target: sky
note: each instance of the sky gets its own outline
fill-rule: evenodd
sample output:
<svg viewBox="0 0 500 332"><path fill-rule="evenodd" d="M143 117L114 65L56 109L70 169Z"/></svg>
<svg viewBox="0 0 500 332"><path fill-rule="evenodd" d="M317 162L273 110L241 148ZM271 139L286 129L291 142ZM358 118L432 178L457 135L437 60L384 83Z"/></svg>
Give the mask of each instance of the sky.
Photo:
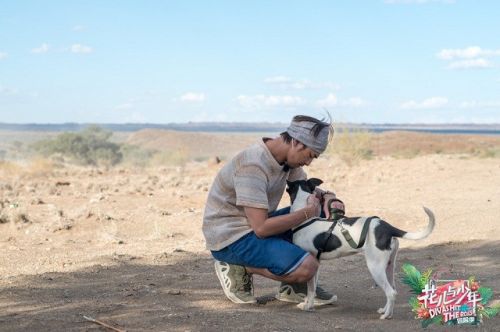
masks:
<svg viewBox="0 0 500 332"><path fill-rule="evenodd" d="M351 0L299 1L289 0L217 1L171 0L157 1L97 0L47 1L0 0L0 123L175 123L225 121L230 122L288 122L294 114L304 114L322 118L329 112L334 122L375 123L500 123L500 0Z"/></svg>

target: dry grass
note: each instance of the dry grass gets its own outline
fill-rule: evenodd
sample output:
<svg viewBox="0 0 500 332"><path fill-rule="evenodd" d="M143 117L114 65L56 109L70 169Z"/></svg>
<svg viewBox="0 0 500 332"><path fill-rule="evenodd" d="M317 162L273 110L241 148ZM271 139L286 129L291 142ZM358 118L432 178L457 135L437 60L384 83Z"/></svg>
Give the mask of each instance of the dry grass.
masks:
<svg viewBox="0 0 500 332"><path fill-rule="evenodd" d="M460 154L466 156L484 158L500 158L500 137L496 136L474 135L464 135L436 134L394 131L381 133L371 133L364 130L350 130L343 128L336 128L335 135L327 151L328 154L337 156L350 166L357 165L360 161L370 159L374 157L380 157L389 156L398 159L410 159L421 155L436 154Z"/></svg>
<svg viewBox="0 0 500 332"><path fill-rule="evenodd" d="M38 157L31 160L30 161L26 167L26 173L27 173L33 177L42 177L46 176L51 175L55 167L55 165L53 161L45 158L40 158Z"/></svg>
<svg viewBox="0 0 500 332"><path fill-rule="evenodd" d="M244 148L256 142L261 137L269 135L265 133L204 133L184 132L168 130L145 129L132 134L127 141L128 144L138 146L144 149L170 153L172 157L165 157L164 160L172 159L176 161L185 157L189 160L205 160L217 156L222 159L226 159L231 157ZM275 137L274 133L271 137Z"/></svg>
<svg viewBox="0 0 500 332"><path fill-rule="evenodd" d="M9 161L0 161L0 177L5 178L10 178L16 176L17 176L23 173L23 167L17 163Z"/></svg>
<svg viewBox="0 0 500 332"><path fill-rule="evenodd" d="M357 165L360 161L370 159L373 157L373 151L371 145L374 134L370 133L365 130L357 129L350 130L345 128L336 128L334 137L328 147L327 154L337 156L349 166Z"/></svg>
<svg viewBox="0 0 500 332"><path fill-rule="evenodd" d="M21 162L4 161L0 161L0 177L4 177L8 178L29 176L30 177L43 177L51 175L56 167L55 163L51 160L44 158L40 158L36 158ZM59 164L58 168L62 167Z"/></svg>
<svg viewBox="0 0 500 332"><path fill-rule="evenodd" d="M189 155L186 149L180 148L173 151L164 151L155 153L152 157L150 163L151 166L184 166L190 159Z"/></svg>
<svg viewBox="0 0 500 332"><path fill-rule="evenodd" d="M496 157L500 155L500 137L496 136L476 135L469 135L437 134L410 132L393 131L374 135L371 144L375 156L392 156L398 158L409 158L425 154L462 154L481 157Z"/></svg>

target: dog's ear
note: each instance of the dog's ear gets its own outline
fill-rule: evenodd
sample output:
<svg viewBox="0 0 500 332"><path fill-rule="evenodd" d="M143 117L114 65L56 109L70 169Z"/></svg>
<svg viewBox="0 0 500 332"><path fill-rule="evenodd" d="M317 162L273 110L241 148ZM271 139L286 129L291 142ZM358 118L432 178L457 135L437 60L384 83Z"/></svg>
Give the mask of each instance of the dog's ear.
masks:
<svg viewBox="0 0 500 332"><path fill-rule="evenodd" d="M292 181L287 181L287 186L288 186L286 190L290 197L291 204L293 204L295 200L297 193L298 189L296 188L300 186L300 182L299 181L295 181L291 182Z"/></svg>
<svg viewBox="0 0 500 332"><path fill-rule="evenodd" d="M297 191L296 189L299 185L298 181L287 181L287 190L286 188L287 193L291 194Z"/></svg>
<svg viewBox="0 0 500 332"><path fill-rule="evenodd" d="M312 189L310 190L312 191L318 186L322 184L324 182L320 179L316 178L311 178L307 180L307 181L308 186Z"/></svg>

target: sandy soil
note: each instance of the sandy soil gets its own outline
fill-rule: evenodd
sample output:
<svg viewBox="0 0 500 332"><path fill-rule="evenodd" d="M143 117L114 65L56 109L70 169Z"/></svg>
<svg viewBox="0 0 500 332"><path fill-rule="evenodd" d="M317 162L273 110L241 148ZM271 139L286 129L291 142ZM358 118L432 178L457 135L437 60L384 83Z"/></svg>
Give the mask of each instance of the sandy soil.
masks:
<svg viewBox="0 0 500 332"><path fill-rule="evenodd" d="M321 331L334 330L407 331L421 329L407 305L410 289L398 281L399 294L393 320L380 321L375 310L385 302L383 292L374 286L361 254L324 263L319 283L337 294L339 299L336 305L319 308L313 313L302 312L293 305L280 302L272 299L278 283L258 277L254 278L255 292L261 302L257 305L236 305L225 299L213 269L213 261L205 249L201 229L203 208L209 186L221 164L199 162L180 167L145 169L118 168L103 170L68 167L43 172L12 170L0 172L0 331L96 331L105 329L83 319L84 314L129 331L244 331L253 329L269 331ZM404 261L423 269L430 267L442 271L443 277L460 278L472 275L496 291L495 300L500 299L500 272L497 266L500 253L500 159L476 158L460 155L432 154L408 159L378 158L350 167L335 158L320 157L307 172L326 181L323 187L336 191L346 204L348 216L377 215L404 230L417 230L427 225L422 205L432 208L437 218L437 228L429 238L420 242L401 241L398 269ZM460 330L498 331L499 317L486 321L481 328L460 327Z"/></svg>

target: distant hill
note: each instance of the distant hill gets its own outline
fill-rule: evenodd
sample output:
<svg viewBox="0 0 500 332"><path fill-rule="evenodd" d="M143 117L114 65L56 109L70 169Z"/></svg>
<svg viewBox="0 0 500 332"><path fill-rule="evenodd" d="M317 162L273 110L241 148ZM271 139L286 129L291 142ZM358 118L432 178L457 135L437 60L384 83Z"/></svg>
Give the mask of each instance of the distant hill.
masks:
<svg viewBox="0 0 500 332"><path fill-rule="evenodd" d="M103 123L98 125L113 131L128 132L133 132L145 129L161 129L194 132L261 132L278 133L286 130L288 124L282 123L264 123L226 122L189 122L187 123L169 123L165 124L133 123L118 124L110 123ZM334 126L346 129L358 128L370 131L379 132L399 130L397 131L418 131L438 133L469 134L487 134L500 135L500 124L371 124L339 123ZM20 124L0 123L0 130L23 131L48 131L53 132L78 131L92 124L90 123L78 123L44 124L32 123Z"/></svg>
<svg viewBox="0 0 500 332"><path fill-rule="evenodd" d="M151 150L175 152L180 153L191 159L196 158L207 158L216 156L226 158L230 157L245 147L257 142L259 138L263 136L258 133L226 133L184 132L171 130L153 129L144 129L131 134L126 141L126 143L139 146L143 148Z"/></svg>
<svg viewBox="0 0 500 332"><path fill-rule="evenodd" d="M500 154L500 135L489 136L483 135L432 134L420 132L400 131L392 130L381 133L370 135L370 139L365 144L364 149L375 156L394 156L409 157L421 154L444 153L466 153L485 156ZM190 159L203 159L215 157L229 158L247 146L257 142L262 137L261 133L225 133L185 132L170 130L145 129L130 134L126 142L147 149L180 154ZM342 149L347 149L346 153L351 154L356 147L361 144L359 135L355 134L351 135L342 133L333 138L332 152L338 152Z"/></svg>

